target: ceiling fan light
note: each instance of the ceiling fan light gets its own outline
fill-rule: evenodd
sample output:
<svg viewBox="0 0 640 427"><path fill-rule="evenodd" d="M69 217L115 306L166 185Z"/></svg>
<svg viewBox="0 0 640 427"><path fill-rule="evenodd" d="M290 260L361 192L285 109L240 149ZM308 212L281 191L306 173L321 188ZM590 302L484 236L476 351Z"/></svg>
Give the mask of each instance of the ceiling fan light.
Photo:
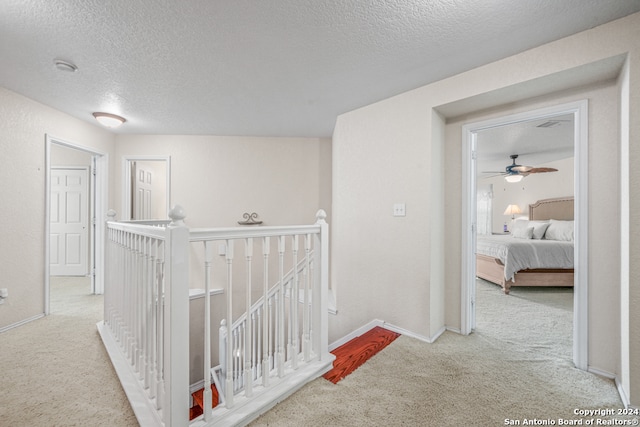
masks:
<svg viewBox="0 0 640 427"><path fill-rule="evenodd" d="M523 175L516 174L513 174L505 176L505 180L510 183L515 183L519 182L523 179Z"/></svg>
<svg viewBox="0 0 640 427"><path fill-rule="evenodd" d="M94 112L93 115L99 123L106 127L111 128L116 128L123 124L127 120L120 116L113 114L101 112Z"/></svg>

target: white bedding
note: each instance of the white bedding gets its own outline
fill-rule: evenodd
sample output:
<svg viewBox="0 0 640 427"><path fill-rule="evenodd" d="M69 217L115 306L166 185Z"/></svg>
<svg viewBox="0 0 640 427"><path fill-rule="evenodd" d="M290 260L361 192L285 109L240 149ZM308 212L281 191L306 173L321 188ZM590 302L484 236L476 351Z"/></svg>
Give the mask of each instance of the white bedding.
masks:
<svg viewBox="0 0 640 427"><path fill-rule="evenodd" d="M513 280L515 273L520 270L527 269L553 268L566 269L574 269L574 242L566 241L529 239L515 238L510 235L492 235L490 236L477 236L477 253L498 259L505 265L504 272L506 281Z"/></svg>

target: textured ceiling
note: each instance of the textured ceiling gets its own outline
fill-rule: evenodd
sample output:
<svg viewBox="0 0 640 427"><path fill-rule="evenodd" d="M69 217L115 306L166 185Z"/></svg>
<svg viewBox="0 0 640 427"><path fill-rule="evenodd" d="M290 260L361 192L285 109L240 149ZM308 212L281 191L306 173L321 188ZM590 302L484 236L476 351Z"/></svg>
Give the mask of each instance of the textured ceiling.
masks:
<svg viewBox="0 0 640 427"><path fill-rule="evenodd" d="M477 172L480 177L489 177L505 171L506 167L512 164L511 155L518 155L516 164L538 167L544 165L549 162L574 157L574 120L573 113L540 119L530 120L480 131L477 135Z"/></svg>
<svg viewBox="0 0 640 427"><path fill-rule="evenodd" d="M385 0L182 0L1 0L0 5L0 85L86 121L92 121L91 112L102 111L119 114L129 120L117 133L244 135L275 136L331 136L336 118L339 114L633 13L640 10L639 0ZM76 73L58 71L53 62L56 57L78 65Z"/></svg>

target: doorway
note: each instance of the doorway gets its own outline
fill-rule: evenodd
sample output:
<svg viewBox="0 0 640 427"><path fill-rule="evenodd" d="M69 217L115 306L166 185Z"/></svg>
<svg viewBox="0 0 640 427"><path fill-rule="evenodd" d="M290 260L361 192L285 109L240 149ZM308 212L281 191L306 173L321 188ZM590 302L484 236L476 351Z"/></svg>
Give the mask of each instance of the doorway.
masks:
<svg viewBox="0 0 640 427"><path fill-rule="evenodd" d="M88 294L102 294L104 286L104 254L103 250L105 217L107 202L108 155L95 149L46 135L45 140L46 187L45 236L45 316L51 313L51 277L76 277L75 282L82 282ZM68 217L62 221L60 215Z"/></svg>
<svg viewBox="0 0 640 427"><path fill-rule="evenodd" d="M477 168L478 136L480 132L502 126L569 114L573 115L574 125L574 155L575 201L574 215L575 225L575 236L574 257L576 266L574 284L573 349L573 362L580 369L587 370L587 300L587 216L588 212L587 195L587 100L561 105L469 124L463 126L463 198L462 202L463 238L463 280L461 292L461 333L470 334L476 326L475 261L476 234L478 227L477 210Z"/></svg>
<svg viewBox="0 0 640 427"><path fill-rule="evenodd" d="M149 156L124 156L123 161L123 177L122 220L150 220L167 219L170 208L171 166L171 156Z"/></svg>
<svg viewBox="0 0 640 427"><path fill-rule="evenodd" d="M50 176L50 276L88 276L90 263L89 256L90 238L89 215L91 204L89 176L89 166L54 166L60 165L61 159L53 158ZM52 148L52 156L57 157L64 154L59 152L61 147L56 146ZM92 160L88 158L88 163Z"/></svg>

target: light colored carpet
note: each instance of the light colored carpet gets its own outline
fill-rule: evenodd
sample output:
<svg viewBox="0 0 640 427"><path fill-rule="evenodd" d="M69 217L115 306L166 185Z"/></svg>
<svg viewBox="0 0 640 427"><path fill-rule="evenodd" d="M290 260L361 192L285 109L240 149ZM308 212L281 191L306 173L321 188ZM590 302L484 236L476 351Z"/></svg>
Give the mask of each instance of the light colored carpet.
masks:
<svg viewBox="0 0 640 427"><path fill-rule="evenodd" d="M575 369L571 362L571 291L514 288L507 297L496 286L480 282L478 289L478 331L467 337L447 332L432 345L402 336L336 385L319 378L253 422L251 426L504 426L504 419L545 418L573 418L574 408L618 408L621 404L613 382ZM0 335L0 422L1 426L133 426L137 423L103 347L95 326L102 314L102 297L89 295L86 279L73 278L68 280L54 280L52 284L52 315ZM518 317L534 315L539 323L523 325Z"/></svg>
<svg viewBox="0 0 640 427"><path fill-rule="evenodd" d="M89 279L84 277L51 278L51 315L0 334L0 422L1 426L138 426L137 421L122 389L95 326L102 316L102 296L90 295Z"/></svg>
<svg viewBox="0 0 640 427"><path fill-rule="evenodd" d="M582 418L574 415L574 409L621 408L622 404L612 381L575 369L571 361L572 291L568 289L513 288L509 296L504 295L497 286L479 281L477 291L477 331L466 337L447 331L432 345L402 335L353 373L335 385L318 378L252 423L252 427L269 426L503 426L506 419L518 420L522 423L524 419L565 419ZM536 319L526 324L518 321L524 317Z"/></svg>

